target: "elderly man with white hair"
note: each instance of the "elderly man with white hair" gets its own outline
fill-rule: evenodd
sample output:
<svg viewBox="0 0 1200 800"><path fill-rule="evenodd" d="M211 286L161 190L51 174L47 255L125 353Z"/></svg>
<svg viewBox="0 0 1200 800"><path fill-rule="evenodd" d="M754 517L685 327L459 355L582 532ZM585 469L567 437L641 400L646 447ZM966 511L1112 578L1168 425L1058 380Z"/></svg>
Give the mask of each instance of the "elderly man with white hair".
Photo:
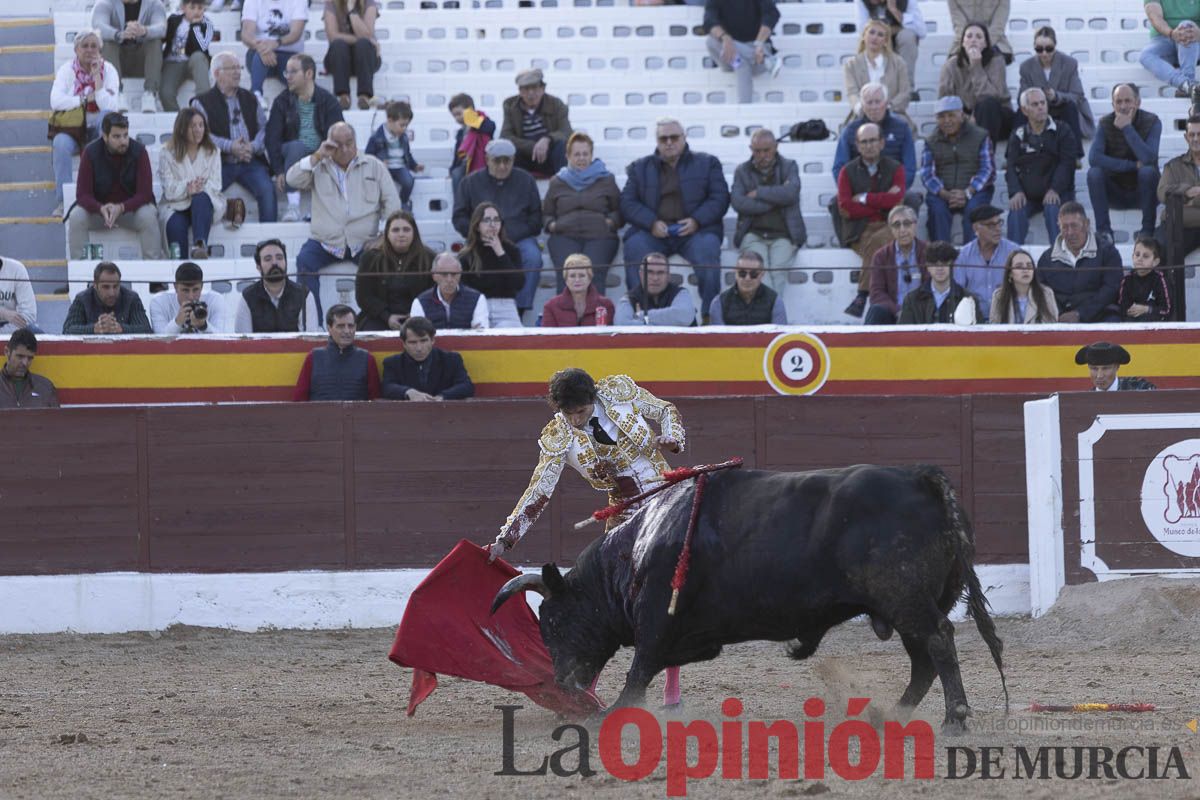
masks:
<svg viewBox="0 0 1200 800"><path fill-rule="evenodd" d="M870 82L863 86L860 93L862 112L857 118L849 122L840 133L832 167L832 172L835 183L842 168L859 155L856 145L857 130L860 125L870 122L879 126L884 140L883 154L903 165L905 169L905 204L917 210L921 204L921 195L919 191L912 191L912 184L918 170L912 130L905 118L891 112L887 87L877 82Z"/></svg>
<svg viewBox="0 0 1200 800"><path fill-rule="evenodd" d="M236 182L250 191L258 205L260 222L276 222L278 217L276 188L271 178L265 150L266 114L251 91L239 87L243 67L239 58L232 52L220 52L214 56L211 66L214 85L212 89L197 96L191 104L207 118L211 137L222 154L222 191ZM236 220L237 207L232 212Z"/></svg>
<svg viewBox="0 0 1200 800"><path fill-rule="evenodd" d="M330 126L327 137L313 153L301 159L287 171L286 182L300 191L312 191L312 237L305 242L297 257L298 280L315 295L320 314L319 270L334 263L348 261L357 263L366 243L378 236L381 220L403 209L397 189L385 165L378 158L358 152L354 129L346 122L337 122Z"/></svg>
<svg viewBox="0 0 1200 800"><path fill-rule="evenodd" d="M1018 244L1025 244L1030 217L1039 211L1043 213L1049 241L1054 242L1059 232L1057 218L1060 204L1074 199L1075 161L1079 146L1069 125L1057 123L1049 114L1048 102L1044 90L1033 86L1020 93L1020 107L1027 121L1011 133L1006 153L1006 182L1009 198L1008 239Z"/></svg>

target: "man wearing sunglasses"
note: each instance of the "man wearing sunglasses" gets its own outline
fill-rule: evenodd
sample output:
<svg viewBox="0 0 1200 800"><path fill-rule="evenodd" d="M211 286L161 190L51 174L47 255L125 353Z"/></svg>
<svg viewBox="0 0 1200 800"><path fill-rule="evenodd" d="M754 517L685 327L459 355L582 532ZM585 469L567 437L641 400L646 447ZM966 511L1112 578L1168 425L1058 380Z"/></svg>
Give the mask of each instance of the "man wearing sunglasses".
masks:
<svg viewBox="0 0 1200 800"><path fill-rule="evenodd" d="M633 162L627 169L628 179L621 194L620 209L629 224L624 235L624 254L627 287L632 291L639 286L638 267L648 253L655 252L667 255L682 255L692 266L699 286L702 309L707 309L720 290L720 251L723 234L723 218L731 199L720 162L715 156L689 150L683 125L675 119L661 119L656 126L657 151Z"/></svg>
<svg viewBox="0 0 1200 800"><path fill-rule="evenodd" d="M762 257L756 252L746 249L739 254L735 270L735 286L722 292L711 304L709 312L711 325L752 325L769 324L786 325L788 321L782 298L771 288L762 284L765 268Z"/></svg>
<svg viewBox="0 0 1200 800"><path fill-rule="evenodd" d="M902 204L893 208L888 214L888 227L894 241L874 252L869 270L870 304L864 321L865 325L895 324L905 296L929 278L925 268L927 243L916 237L917 225L917 212L910 207Z"/></svg>

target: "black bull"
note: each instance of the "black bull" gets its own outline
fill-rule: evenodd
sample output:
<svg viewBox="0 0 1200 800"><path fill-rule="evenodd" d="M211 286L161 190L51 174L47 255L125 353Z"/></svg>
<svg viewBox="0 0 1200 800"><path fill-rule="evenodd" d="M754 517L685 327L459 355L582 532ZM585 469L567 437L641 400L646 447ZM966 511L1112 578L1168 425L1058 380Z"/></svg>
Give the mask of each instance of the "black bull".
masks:
<svg viewBox="0 0 1200 800"><path fill-rule="evenodd" d="M689 522L696 487L690 480L652 498L628 520L588 546L565 577L550 563L540 573L515 577L496 595L493 611L516 592L532 589L545 595L540 610L540 632L553 658L557 682L568 688L587 687L620 646L636 648L617 707L640 703L652 678L666 667L716 658L724 645L753 640L796 641L789 650L794 659L808 658L830 628L865 613L882 640L897 631L911 660L911 679L899 702L902 714L918 705L938 675L944 688L947 730L962 730L969 712L948 614L965 592L967 606L1000 672L1003 687L1002 648L974 568L974 533L945 474L939 468L862 466L797 473L734 470L709 476L691 549L690 568L674 617L667 614L673 576Z"/></svg>

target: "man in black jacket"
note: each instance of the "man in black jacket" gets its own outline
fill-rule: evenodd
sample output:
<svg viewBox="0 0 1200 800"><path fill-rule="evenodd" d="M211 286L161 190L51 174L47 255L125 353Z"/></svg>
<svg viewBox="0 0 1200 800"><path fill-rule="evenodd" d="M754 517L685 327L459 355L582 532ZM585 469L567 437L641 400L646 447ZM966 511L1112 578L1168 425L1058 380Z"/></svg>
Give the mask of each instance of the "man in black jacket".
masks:
<svg viewBox="0 0 1200 800"><path fill-rule="evenodd" d="M1033 86L1020 94L1020 103L1027 122L1012 131L1006 153L1006 182L1009 195L1008 240L1024 245L1028 230L1030 217L1039 211L1043 214L1049 240L1053 242L1059 234L1057 218L1061 204L1074 199L1074 176L1076 155L1079 146L1069 126L1058 124L1049 114L1049 107L1044 90Z"/></svg>
<svg viewBox="0 0 1200 800"><path fill-rule="evenodd" d="M898 324L942 324L955 322L955 313L960 303L968 299L974 306L976 323L985 321L975 298L952 278L953 266L958 254L956 248L948 242L931 242L926 249L926 264L929 280L905 296L898 320Z"/></svg>
<svg viewBox="0 0 1200 800"><path fill-rule="evenodd" d="M105 334L109 335L130 334L148 334L152 332L151 325L139 296L131 290L121 286L121 273L117 265L111 262L101 262L95 267L92 286L76 295L67 313L63 326L63 333L69 335Z"/></svg>
<svg viewBox="0 0 1200 800"><path fill-rule="evenodd" d="M291 166L315 151L327 139L330 127L335 123L344 121L341 108L335 96L315 83L316 66L311 56L304 53L291 56L285 70L288 90L277 96L272 105L266 128L266 147L272 174L279 192L285 189L284 177ZM300 222L300 193L289 188L287 196L289 206L281 221L286 222Z"/></svg>
<svg viewBox="0 0 1200 800"><path fill-rule="evenodd" d="M423 317L409 317L400 331L405 352L384 359L382 396L387 399L422 401L437 401L473 397L474 388L459 353L439 349L434 346L435 328L431 321Z"/></svg>

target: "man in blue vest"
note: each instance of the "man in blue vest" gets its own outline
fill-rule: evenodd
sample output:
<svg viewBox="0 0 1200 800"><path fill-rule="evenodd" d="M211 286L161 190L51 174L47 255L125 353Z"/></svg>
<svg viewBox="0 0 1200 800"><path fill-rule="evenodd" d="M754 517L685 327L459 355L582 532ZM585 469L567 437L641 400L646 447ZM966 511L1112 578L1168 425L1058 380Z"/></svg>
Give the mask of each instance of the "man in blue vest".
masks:
<svg viewBox="0 0 1200 800"><path fill-rule="evenodd" d="M378 367L372 354L355 345L356 325L354 309L344 304L331 306L326 315L326 324L330 339L325 346L311 351L304 361L293 396L293 401L361 401L377 399L381 393Z"/></svg>
<svg viewBox="0 0 1200 800"><path fill-rule="evenodd" d="M436 255L430 272L436 286L424 291L413 300L409 318L423 317L429 320L437 330L448 329L484 329L489 327L489 315L486 297L475 289L461 285L462 267L456 256L448 251Z"/></svg>

